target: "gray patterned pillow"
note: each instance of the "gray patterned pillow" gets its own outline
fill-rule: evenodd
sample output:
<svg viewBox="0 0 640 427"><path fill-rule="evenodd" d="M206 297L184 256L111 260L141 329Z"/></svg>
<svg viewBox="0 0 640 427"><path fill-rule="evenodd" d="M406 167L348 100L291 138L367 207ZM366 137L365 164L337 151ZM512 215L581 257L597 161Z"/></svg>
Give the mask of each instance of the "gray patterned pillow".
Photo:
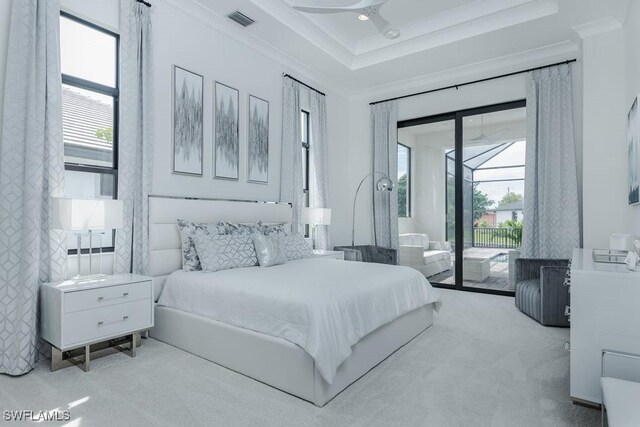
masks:
<svg viewBox="0 0 640 427"><path fill-rule="evenodd" d="M283 241L283 235L275 233L269 235L265 235L258 233L254 233L252 236L254 245L259 264L262 267L267 267L287 263L287 258Z"/></svg>
<svg viewBox="0 0 640 427"><path fill-rule="evenodd" d="M286 256L288 261L305 258L310 258L314 256L313 251L311 245L307 242L302 234L297 233L295 234L291 234L283 237L284 244Z"/></svg>
<svg viewBox="0 0 640 427"><path fill-rule="evenodd" d="M225 221L220 221L216 224L219 234L232 235L250 235L257 232L261 232L260 225L257 223L236 223Z"/></svg>
<svg viewBox="0 0 640 427"><path fill-rule="evenodd" d="M194 223L189 221L178 219L177 224L180 233L182 245L182 265L184 271L194 271L201 270L201 264L198 256L193 238L198 234L202 234L206 235L211 234L221 234L216 224L198 223Z"/></svg>
<svg viewBox="0 0 640 427"><path fill-rule="evenodd" d="M256 266L258 262L252 238L250 235L210 235L199 234L194 237L196 247L201 263L203 272L212 272L229 269Z"/></svg>

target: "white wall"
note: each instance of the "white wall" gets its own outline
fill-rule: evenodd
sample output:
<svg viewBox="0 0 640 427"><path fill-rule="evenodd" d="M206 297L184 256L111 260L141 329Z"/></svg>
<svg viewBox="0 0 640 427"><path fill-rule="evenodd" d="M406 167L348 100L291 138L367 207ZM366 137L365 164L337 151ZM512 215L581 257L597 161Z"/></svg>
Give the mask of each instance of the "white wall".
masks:
<svg viewBox="0 0 640 427"><path fill-rule="evenodd" d="M633 103L633 99L640 93L640 53L639 49L640 45L640 2L636 1L632 1L627 15L627 19L624 29L624 43L625 49L624 53L626 74L626 88L624 96L624 105L628 110ZM627 219L628 223L628 231L640 236L640 206L629 207L630 211Z"/></svg>
<svg viewBox="0 0 640 427"><path fill-rule="evenodd" d="M591 248L606 248L609 244L609 235L614 232L627 232L627 218L629 209L627 205L627 159L625 126L626 108L624 100L625 84L623 32L619 30L588 37L583 40L584 76L584 153L583 157L584 171L584 246Z"/></svg>

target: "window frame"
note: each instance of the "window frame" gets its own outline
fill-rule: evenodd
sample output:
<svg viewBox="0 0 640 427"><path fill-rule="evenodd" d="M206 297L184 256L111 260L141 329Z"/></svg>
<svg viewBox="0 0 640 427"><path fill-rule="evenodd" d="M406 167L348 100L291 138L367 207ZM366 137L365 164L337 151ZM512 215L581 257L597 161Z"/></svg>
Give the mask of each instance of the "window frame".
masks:
<svg viewBox="0 0 640 427"><path fill-rule="evenodd" d="M115 87L108 86L63 73L61 73L61 84L113 97L113 135L112 139L113 153L113 162L112 167L97 166L80 163L68 162L64 162L65 171L72 171L90 173L101 175L112 175L114 182L114 190L113 199L117 199L118 191L119 115L120 63L120 35L114 32L64 11L60 11L60 17L65 18L94 30L101 32L114 38L115 44ZM115 252L115 246L116 230L112 230L113 246L93 247L90 253L104 253ZM78 249L68 249L68 255L78 255ZM89 254L89 249L79 248L81 254Z"/></svg>
<svg viewBox="0 0 640 427"><path fill-rule="evenodd" d="M304 158L302 160L305 165L305 173L303 177L303 196L305 200L303 204L306 207L310 207L310 153L310 112L304 109L300 109L302 118L305 122L306 136L301 141L302 146L305 150ZM310 236L309 224L304 224L304 234L306 238ZM307 142L303 142L305 138Z"/></svg>
<svg viewBox="0 0 640 427"><path fill-rule="evenodd" d="M401 146L407 149L407 174L406 203L406 216L399 216L399 218L412 218L412 199L411 195L412 185L412 148L398 141L398 146Z"/></svg>

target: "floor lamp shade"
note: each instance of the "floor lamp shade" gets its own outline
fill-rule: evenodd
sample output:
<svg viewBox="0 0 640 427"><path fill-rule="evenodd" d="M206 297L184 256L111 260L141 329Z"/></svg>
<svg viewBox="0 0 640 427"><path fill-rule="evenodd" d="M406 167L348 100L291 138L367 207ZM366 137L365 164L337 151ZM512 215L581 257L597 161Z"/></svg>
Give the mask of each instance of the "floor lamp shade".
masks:
<svg viewBox="0 0 640 427"><path fill-rule="evenodd" d="M118 229L123 227L123 204L121 200L103 199L85 199L53 198L53 219L51 228L55 229L73 231L101 230Z"/></svg>

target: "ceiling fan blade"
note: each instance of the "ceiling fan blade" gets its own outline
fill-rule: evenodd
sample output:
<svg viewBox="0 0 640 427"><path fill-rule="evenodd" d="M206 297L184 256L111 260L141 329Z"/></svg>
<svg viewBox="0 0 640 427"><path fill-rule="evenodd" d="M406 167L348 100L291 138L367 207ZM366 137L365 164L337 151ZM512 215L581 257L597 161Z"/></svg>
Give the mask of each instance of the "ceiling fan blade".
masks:
<svg viewBox="0 0 640 427"><path fill-rule="evenodd" d="M381 33L387 38L394 39L400 36L400 32L394 28L392 26L389 22L376 11L376 12L369 15L369 19L372 21L379 31Z"/></svg>
<svg viewBox="0 0 640 427"><path fill-rule="evenodd" d="M350 6L344 6L340 7L336 6L331 7L309 6L298 6L294 5L293 8L299 11L310 13L326 14L329 13L352 12L363 12L367 8L380 6L388 0L362 0Z"/></svg>

